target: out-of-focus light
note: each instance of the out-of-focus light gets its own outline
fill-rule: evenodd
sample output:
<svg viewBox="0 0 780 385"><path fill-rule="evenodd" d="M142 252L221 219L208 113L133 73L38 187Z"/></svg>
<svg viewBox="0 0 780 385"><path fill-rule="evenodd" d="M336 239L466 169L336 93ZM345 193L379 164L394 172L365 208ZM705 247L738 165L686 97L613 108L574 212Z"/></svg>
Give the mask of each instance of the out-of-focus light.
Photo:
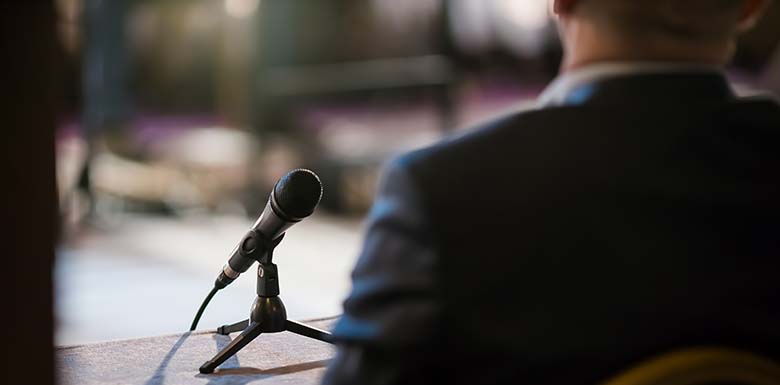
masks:
<svg viewBox="0 0 780 385"><path fill-rule="evenodd" d="M550 30L551 16L548 11L547 0L493 0L494 10L494 30L498 39L502 45L518 56L527 57L536 57L543 51L550 36Z"/></svg>
<svg viewBox="0 0 780 385"><path fill-rule="evenodd" d="M230 16L238 18L246 18L250 16L255 13L259 6L260 0L225 0L225 10Z"/></svg>
<svg viewBox="0 0 780 385"><path fill-rule="evenodd" d="M539 0L525 0L521 1L513 0L501 0L496 2L499 13L516 24L520 27L526 30L537 30L543 28L547 24L549 17L547 2Z"/></svg>

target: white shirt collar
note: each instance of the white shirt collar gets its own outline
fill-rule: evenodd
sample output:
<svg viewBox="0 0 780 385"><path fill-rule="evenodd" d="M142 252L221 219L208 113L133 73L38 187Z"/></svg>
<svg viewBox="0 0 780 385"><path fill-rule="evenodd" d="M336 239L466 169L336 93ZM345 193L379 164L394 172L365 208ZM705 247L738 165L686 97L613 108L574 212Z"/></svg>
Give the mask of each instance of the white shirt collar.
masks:
<svg viewBox="0 0 780 385"><path fill-rule="evenodd" d="M561 74L549 84L536 100L539 108L562 105L570 93L578 87L611 78L639 74L680 72L720 72L720 68L714 65L666 62L603 62L589 65Z"/></svg>

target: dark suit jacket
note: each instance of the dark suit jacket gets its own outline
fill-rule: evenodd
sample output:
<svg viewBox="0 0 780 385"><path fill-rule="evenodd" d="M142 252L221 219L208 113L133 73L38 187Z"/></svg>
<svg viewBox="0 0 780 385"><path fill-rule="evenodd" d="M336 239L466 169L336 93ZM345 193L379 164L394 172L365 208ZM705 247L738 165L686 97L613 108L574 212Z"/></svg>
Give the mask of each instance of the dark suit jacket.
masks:
<svg viewBox="0 0 780 385"><path fill-rule="evenodd" d="M469 134L401 157L388 166L370 217L364 250L353 272L353 290L344 304L344 315L334 330L341 346L325 377L326 384L509 383L595 383L650 355L687 345L727 345L776 356L780 347L780 106L770 99L736 99L724 78L715 73L640 74L589 84L572 91L564 105L518 113L496 120Z"/></svg>

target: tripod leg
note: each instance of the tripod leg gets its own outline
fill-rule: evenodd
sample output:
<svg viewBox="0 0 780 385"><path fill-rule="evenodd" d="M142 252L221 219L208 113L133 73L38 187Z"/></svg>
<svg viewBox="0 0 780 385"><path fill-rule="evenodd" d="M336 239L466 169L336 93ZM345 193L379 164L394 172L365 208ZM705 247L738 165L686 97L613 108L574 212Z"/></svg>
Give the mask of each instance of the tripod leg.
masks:
<svg viewBox="0 0 780 385"><path fill-rule="evenodd" d="M262 333L261 323L250 323L250 324L242 333L230 342L226 347L210 360L202 365L199 370L202 374L212 373L214 369L235 354L250 342Z"/></svg>
<svg viewBox="0 0 780 385"><path fill-rule="evenodd" d="M311 338L328 343L334 343L331 333L294 321L288 319L285 324L285 330L297 334Z"/></svg>
<svg viewBox="0 0 780 385"><path fill-rule="evenodd" d="M236 323L228 325L223 325L217 328L217 334L223 335L227 335L234 332L241 331L247 328L249 324L249 319L245 319L247 320L240 321Z"/></svg>

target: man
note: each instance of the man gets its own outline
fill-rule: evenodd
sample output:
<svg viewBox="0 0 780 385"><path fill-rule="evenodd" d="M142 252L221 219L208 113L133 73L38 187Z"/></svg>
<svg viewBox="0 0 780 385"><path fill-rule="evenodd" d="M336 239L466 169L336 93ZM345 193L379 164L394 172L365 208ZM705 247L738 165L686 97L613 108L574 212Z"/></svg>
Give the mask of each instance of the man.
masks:
<svg viewBox="0 0 780 385"><path fill-rule="evenodd" d="M353 272L353 288L334 332L341 346L325 377L326 384L509 383L595 384L644 359L676 348L705 345L729 346L777 357L780 345L780 106L770 99L738 99L719 71L733 53L736 36L755 22L766 2L762 0L555 0L552 7L558 18L565 51L561 76L541 95L539 108L500 118L472 133L402 157L388 165L370 220L364 250Z"/></svg>

